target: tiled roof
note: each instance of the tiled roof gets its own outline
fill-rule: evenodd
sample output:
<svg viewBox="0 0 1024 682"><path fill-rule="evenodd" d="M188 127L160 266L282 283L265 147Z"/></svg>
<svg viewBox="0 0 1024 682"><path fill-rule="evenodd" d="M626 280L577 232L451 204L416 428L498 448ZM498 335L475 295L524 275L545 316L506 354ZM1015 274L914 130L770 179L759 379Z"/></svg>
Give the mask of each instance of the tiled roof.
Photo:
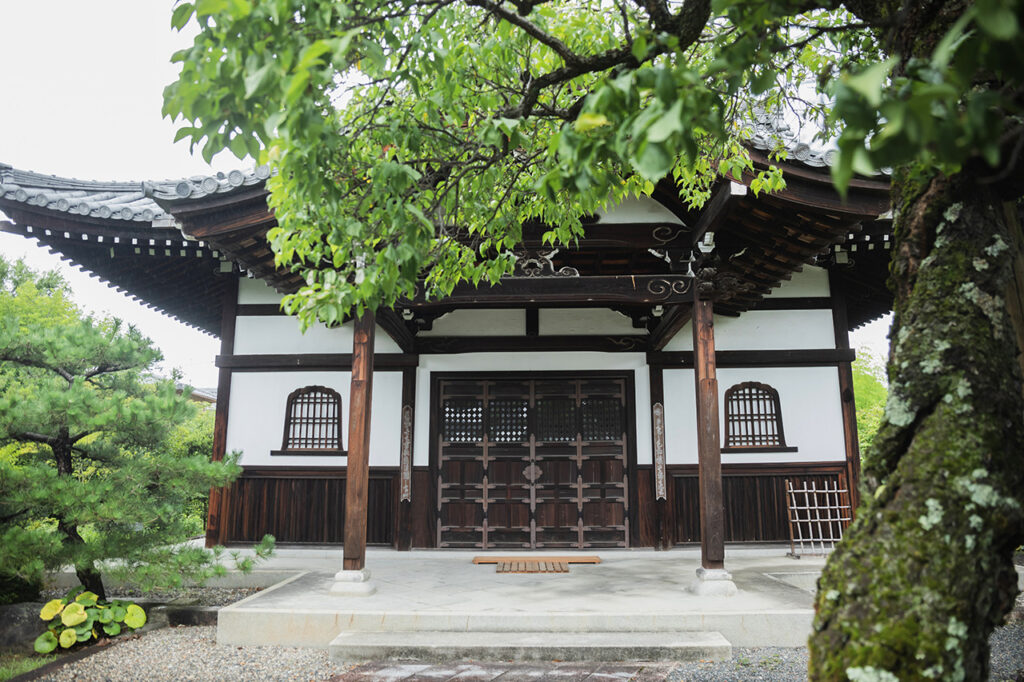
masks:
<svg viewBox="0 0 1024 682"><path fill-rule="evenodd" d="M86 181L41 174L0 165L0 199L41 207L53 211L105 219L145 222L168 216L151 198L144 195L142 182L112 182Z"/></svg>
<svg viewBox="0 0 1024 682"><path fill-rule="evenodd" d="M155 199L165 200L198 199L213 194L229 192L241 186L249 186L261 183L272 174L268 165L261 165L248 172L233 170L227 173L220 172L215 175L196 176L176 181L150 182L143 183L145 194Z"/></svg>
<svg viewBox="0 0 1024 682"><path fill-rule="evenodd" d="M13 168L5 164L0 164L0 199L60 212L109 220L119 220L151 223L155 220L173 219L155 200L168 200L197 199L213 194L229 192L239 187L260 184L270 176L269 166L260 166L248 172L234 170L230 172L173 180L138 182L114 182L88 181L42 174Z"/></svg>
<svg viewBox="0 0 1024 682"><path fill-rule="evenodd" d="M804 138L808 137L808 132L799 128L795 130L786 117L778 113L771 113L759 108L754 113L756 123L748 141L754 148L766 151L772 151L780 145L786 149L788 160L797 161L808 166L817 167L828 167L833 166L839 151L833 146L823 146L809 143Z"/></svg>

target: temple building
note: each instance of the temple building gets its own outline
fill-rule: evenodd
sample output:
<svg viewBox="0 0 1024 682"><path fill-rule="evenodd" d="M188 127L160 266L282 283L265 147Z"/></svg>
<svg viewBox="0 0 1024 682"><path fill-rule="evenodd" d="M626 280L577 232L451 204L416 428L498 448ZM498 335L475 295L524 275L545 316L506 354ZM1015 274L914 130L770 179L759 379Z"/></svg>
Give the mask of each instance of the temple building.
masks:
<svg viewBox="0 0 1024 682"><path fill-rule="evenodd" d="M585 236L573 248L545 246L542 225L526 225L515 272L496 287L459 285L446 300L411 299L357 320L300 331L298 321L280 311L279 300L300 286L299 275L276 269L265 235L276 223L266 204L268 168L151 184L78 181L0 166L0 229L32 239L147 304L221 340L214 458L239 450L244 474L211 500L207 543L251 543L269 532L281 543L336 544L362 523L366 544L395 547L527 550L658 547L704 541L704 568L722 568L722 542L789 541L784 481L832 483L855 494L859 460L848 333L891 309L885 282L890 247L889 188L886 179L854 179L844 200L833 190L825 156L805 152L782 164L787 189L756 197L744 180L721 179L704 208L691 211L664 182L651 197L628 200L587 219ZM358 542L346 543L346 568L360 568ZM756 166L768 163L763 151L752 150ZM346 499L363 486L363 499Z"/></svg>

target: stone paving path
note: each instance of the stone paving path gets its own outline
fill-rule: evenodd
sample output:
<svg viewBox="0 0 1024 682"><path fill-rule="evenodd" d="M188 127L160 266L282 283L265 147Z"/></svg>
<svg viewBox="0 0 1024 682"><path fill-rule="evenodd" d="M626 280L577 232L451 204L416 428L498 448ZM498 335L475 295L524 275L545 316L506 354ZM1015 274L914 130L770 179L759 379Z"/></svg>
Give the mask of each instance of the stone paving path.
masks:
<svg viewBox="0 0 1024 682"><path fill-rule="evenodd" d="M562 682L592 682L632 680L636 682L664 682L675 667L672 663L645 664L605 663L543 663L533 664L511 663L420 664L372 663L360 665L338 676L331 678L331 682L444 682L451 680L462 682L532 682L542 680L556 680Z"/></svg>

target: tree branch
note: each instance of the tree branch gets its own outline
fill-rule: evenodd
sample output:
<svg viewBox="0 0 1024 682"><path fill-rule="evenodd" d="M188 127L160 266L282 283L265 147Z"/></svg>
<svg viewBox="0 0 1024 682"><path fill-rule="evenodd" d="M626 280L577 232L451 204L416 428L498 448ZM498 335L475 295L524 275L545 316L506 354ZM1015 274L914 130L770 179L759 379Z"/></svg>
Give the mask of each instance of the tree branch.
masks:
<svg viewBox="0 0 1024 682"><path fill-rule="evenodd" d="M74 375L60 367L51 365L35 358L21 356L9 353L0 353L0 362L10 362L27 367L33 367L50 371L64 379L70 384L74 379Z"/></svg>
<svg viewBox="0 0 1024 682"><path fill-rule="evenodd" d="M13 432L9 435L18 440L31 441L41 443L52 446L59 443L59 439L58 438L34 432Z"/></svg>
<svg viewBox="0 0 1024 682"><path fill-rule="evenodd" d="M550 48L564 60L567 65L575 65L580 63L581 58L559 39L545 32L535 24L522 16L506 9L499 4L486 0L467 0L467 5L479 7L517 27L540 43Z"/></svg>

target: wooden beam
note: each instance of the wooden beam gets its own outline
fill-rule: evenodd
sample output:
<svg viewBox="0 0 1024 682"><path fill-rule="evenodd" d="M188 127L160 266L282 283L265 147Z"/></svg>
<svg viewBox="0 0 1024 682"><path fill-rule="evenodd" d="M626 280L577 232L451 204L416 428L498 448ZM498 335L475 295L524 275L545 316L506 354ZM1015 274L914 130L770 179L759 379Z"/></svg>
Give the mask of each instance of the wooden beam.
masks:
<svg viewBox="0 0 1024 682"><path fill-rule="evenodd" d="M703 299L698 295L695 299L693 311L693 343L695 351L695 377L699 480L699 498L701 541L701 564L704 569L724 569L724 508L722 487L721 454L719 428L718 385L716 373L712 301Z"/></svg>
<svg viewBox="0 0 1024 682"><path fill-rule="evenodd" d="M814 309L831 310L833 303L833 299L826 297L775 297L773 298L763 298L753 305L751 309L756 310L810 310Z"/></svg>
<svg viewBox="0 0 1024 682"><path fill-rule="evenodd" d="M652 351L661 351L675 336L691 318L692 305L678 304L667 308L655 327L650 334L650 346Z"/></svg>
<svg viewBox="0 0 1024 682"><path fill-rule="evenodd" d="M237 306L237 316L287 316L288 314L283 310L279 304L269 303L271 304L241 304Z"/></svg>
<svg viewBox="0 0 1024 682"><path fill-rule="evenodd" d="M415 352L415 335L409 329L400 315L394 309L386 308L382 308L377 311L377 323L400 348L404 353L411 353Z"/></svg>
<svg viewBox="0 0 1024 682"><path fill-rule="evenodd" d="M546 226L528 224L523 226L523 247L533 249L552 250L556 248L577 251L600 249L627 249L633 251L644 251L648 249L689 248L691 229L684 225L666 222L620 223L597 223L584 224L584 234L575 245L569 246L552 245L543 242L543 234L550 229Z"/></svg>
<svg viewBox="0 0 1024 682"><path fill-rule="evenodd" d="M254 354L252 355L218 355L215 361L216 367L237 371L323 371L338 370L345 371L353 368L354 354ZM418 356L414 354L384 353L375 355L375 363L377 371L400 371L406 368L418 366Z"/></svg>
<svg viewBox="0 0 1024 682"><path fill-rule="evenodd" d="M367 515L368 503L369 455L374 358L375 317L373 311L367 311L355 320L354 329L352 370L350 386L348 444L346 483L343 560L343 571L361 571L365 566Z"/></svg>
<svg viewBox="0 0 1024 682"><path fill-rule="evenodd" d="M705 204L693 229L692 238L694 244L702 240L707 232L714 232L729 215L732 209L747 192L747 187L731 180L726 180L714 191L712 196Z"/></svg>
<svg viewBox="0 0 1024 682"><path fill-rule="evenodd" d="M222 461L226 450L226 438L231 391L232 373L229 369L221 368L218 373L217 401L215 411L215 418L211 459L215 461ZM222 275L228 280L223 292L221 308L221 355L233 353L236 322L236 313L238 293L238 277L233 274ZM222 530L221 523L227 500L227 492L215 487L210 489L208 509L208 517L205 540L206 547L212 547L222 543Z"/></svg>
<svg viewBox="0 0 1024 682"><path fill-rule="evenodd" d="M847 476L850 495L851 509L855 512L859 503L860 455L856 413L856 409L851 361L838 363L838 373L844 435L844 443L848 472ZM839 278L833 271L829 271L829 282L833 305L833 323L837 349L850 350L846 302Z"/></svg>
<svg viewBox="0 0 1024 682"><path fill-rule="evenodd" d="M820 366L837 366L842 363L852 362L856 353L850 349L786 349L784 350L760 350L716 351L716 365L723 368L748 367L797 367ZM648 353L647 360L649 365L670 368L685 368L694 367L696 362L696 351L663 351Z"/></svg>
<svg viewBox="0 0 1024 682"><path fill-rule="evenodd" d="M841 198L835 190L828 173L790 163L780 163L768 160L766 152L749 148L750 156L758 168L781 164L787 185L785 189L771 193L773 197L793 204L797 204L823 211L870 218L874 218L886 212L891 207L890 186L887 180L856 178L850 180L846 199ZM749 184L754 178L753 174L743 173L743 182Z"/></svg>
<svg viewBox="0 0 1024 682"><path fill-rule="evenodd" d="M525 331L526 335L531 337L539 335L539 308L535 307L530 307L525 310L526 319L525 324Z"/></svg>
<svg viewBox="0 0 1024 682"><path fill-rule="evenodd" d="M691 278L685 275L667 274L663 275L625 275L570 277L513 277L502 279L499 285L491 287L483 283L478 287L465 283L457 285L451 295L443 299L427 301L422 293L412 301L401 301L400 306L414 308L444 306L473 307L492 307L506 302L520 305L537 304L667 304L687 302L691 299Z"/></svg>
<svg viewBox="0 0 1024 682"><path fill-rule="evenodd" d="M646 352L648 348L648 335L601 336L597 335L559 335L555 336L430 336L417 338L416 347L418 355L487 352L510 352L519 351L552 352L588 351L601 352Z"/></svg>

